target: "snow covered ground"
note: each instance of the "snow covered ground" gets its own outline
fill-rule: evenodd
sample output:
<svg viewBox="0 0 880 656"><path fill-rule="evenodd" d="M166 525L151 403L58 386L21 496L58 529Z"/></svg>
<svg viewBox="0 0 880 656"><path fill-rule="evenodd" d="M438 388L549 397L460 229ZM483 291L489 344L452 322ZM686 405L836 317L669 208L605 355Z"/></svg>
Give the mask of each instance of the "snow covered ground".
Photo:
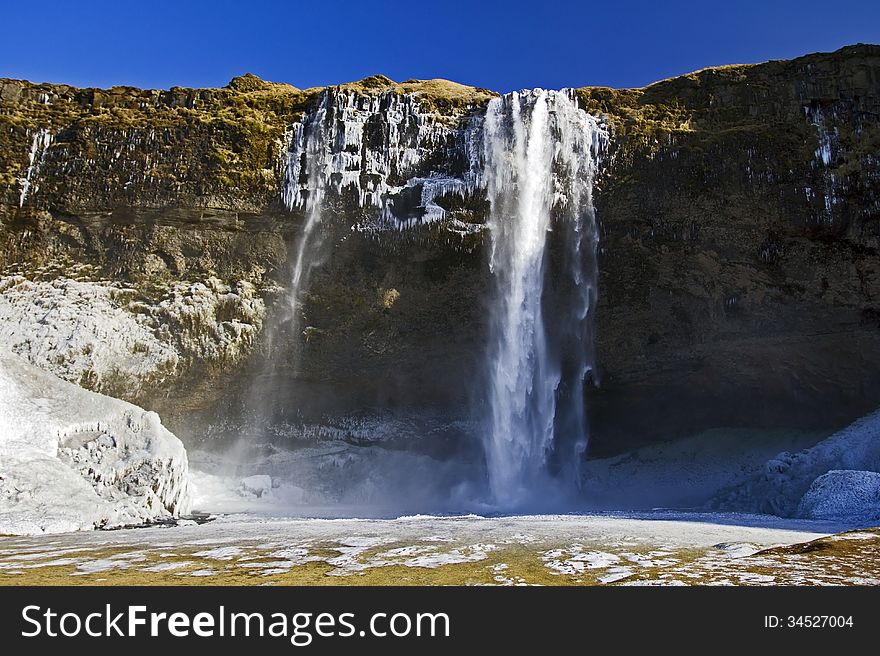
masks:
<svg viewBox="0 0 880 656"><path fill-rule="evenodd" d="M22 534L49 533L136 524L189 512L190 504L187 457L182 443L162 425L157 415L125 402L88 391L28 364L19 356L0 350L0 534Z"/></svg>
<svg viewBox="0 0 880 656"><path fill-rule="evenodd" d="M880 551L880 533L868 530L824 537L844 527L838 523L716 513L647 513L637 514L502 516L415 516L392 519L290 519L235 515L196 525L49 536L0 539L0 584L36 583L293 584L596 584L626 585L880 583L880 560L871 555ZM814 549L790 546L818 539L830 541L819 559Z"/></svg>

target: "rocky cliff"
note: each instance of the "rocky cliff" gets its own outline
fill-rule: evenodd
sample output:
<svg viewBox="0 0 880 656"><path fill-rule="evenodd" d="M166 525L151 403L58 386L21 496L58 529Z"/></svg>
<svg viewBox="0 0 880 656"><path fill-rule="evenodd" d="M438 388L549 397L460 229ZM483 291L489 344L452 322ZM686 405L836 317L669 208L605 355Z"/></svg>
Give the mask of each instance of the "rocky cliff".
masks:
<svg viewBox="0 0 880 656"><path fill-rule="evenodd" d="M291 391L287 410L306 420L377 412L469 417L483 357L488 270L484 244L485 198L468 185L465 141L493 93L441 81L393 82L380 76L337 88L301 90L245 75L223 89L99 90L0 79L0 303L31 310L3 310L18 352L71 371L75 381L161 411L175 431L193 411L211 417L253 402L248 391L272 340L291 344L272 374ZM596 346L601 375L588 393L596 452L646 438L723 425L837 425L877 406L880 386L880 47L860 45L789 61L708 69L638 89L577 89L582 107L605 121L612 138L594 197L601 229ZM364 118L358 145L343 144L339 152L367 154L410 142L391 106L423 140L414 160L404 151L375 181L361 160L337 171L341 181L349 170L359 185L336 184L323 230L323 250L293 324L275 320L306 211L291 189L297 127L327 98L378 109ZM89 363L102 334L70 351L55 347L44 353L26 336L31 327L48 330L38 309L46 295L28 289L70 285L76 298L104 295L112 326L132 325L150 334L124 348L145 363L134 381L111 362L105 371ZM395 201L379 208L364 191L378 186ZM52 329L66 349L69 322Z"/></svg>

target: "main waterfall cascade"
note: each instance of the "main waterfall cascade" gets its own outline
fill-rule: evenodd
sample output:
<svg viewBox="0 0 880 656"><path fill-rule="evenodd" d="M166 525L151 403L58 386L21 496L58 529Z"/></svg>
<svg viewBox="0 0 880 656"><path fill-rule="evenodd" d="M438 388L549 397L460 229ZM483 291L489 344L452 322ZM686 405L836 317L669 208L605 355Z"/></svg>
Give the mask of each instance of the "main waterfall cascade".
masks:
<svg viewBox="0 0 880 656"><path fill-rule="evenodd" d="M484 180L490 204L490 267L495 284L488 351L488 412L485 442L490 488L494 504L507 507L533 504L552 477L571 487L578 485L577 464L586 446L587 430L583 396L585 379L594 367L590 318L596 299L598 234L591 192L599 158L607 143L607 133L596 119L578 108L575 98L568 92L535 90L512 93L490 102L483 128ZM556 262L547 261L553 231L563 238L554 240L562 249Z"/></svg>
<svg viewBox="0 0 880 656"><path fill-rule="evenodd" d="M325 199L330 195L349 198L362 208L373 208L373 218L355 224L352 229L384 230L405 228L447 218L435 199L486 193L491 208L488 222L489 264L495 291L491 299L482 428L491 503L496 507L523 507L560 488L576 490L577 465L587 441L583 386L594 365L590 319L596 299L596 255L598 236L592 199L593 182L608 136L601 122L579 108L573 92L534 90L513 93L491 100L484 115L477 114L455 125L422 110L416 97L395 92L366 97L350 91L329 90L291 131L283 199L288 208L305 211L305 221L293 254L287 293L288 318L296 329L311 273L323 260ZM463 163L456 174L432 168L431 161ZM405 202L408 191L414 191L417 203Z"/></svg>

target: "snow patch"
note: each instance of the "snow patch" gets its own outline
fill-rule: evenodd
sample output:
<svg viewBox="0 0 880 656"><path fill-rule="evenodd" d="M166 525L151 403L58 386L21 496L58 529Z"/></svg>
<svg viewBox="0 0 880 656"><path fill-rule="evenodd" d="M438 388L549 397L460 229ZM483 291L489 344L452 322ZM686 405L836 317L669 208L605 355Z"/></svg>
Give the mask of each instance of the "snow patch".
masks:
<svg viewBox="0 0 880 656"><path fill-rule="evenodd" d="M196 552L192 555L196 556L218 560L230 560L234 557L241 555L242 551L239 547L231 546L226 547L220 547L213 549Z"/></svg>
<svg viewBox="0 0 880 656"><path fill-rule="evenodd" d="M543 554L542 558L546 567L558 573L572 575L581 573L589 569L606 569L620 562L620 557L614 554L600 551L584 551L583 545L575 544L570 547L551 550Z"/></svg>

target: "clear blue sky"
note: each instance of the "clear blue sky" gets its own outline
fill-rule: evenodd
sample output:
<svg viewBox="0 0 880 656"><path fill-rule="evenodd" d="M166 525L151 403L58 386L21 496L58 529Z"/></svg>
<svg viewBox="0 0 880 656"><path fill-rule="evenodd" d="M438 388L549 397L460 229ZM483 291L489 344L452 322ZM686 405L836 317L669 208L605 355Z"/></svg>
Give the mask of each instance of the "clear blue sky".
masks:
<svg viewBox="0 0 880 656"><path fill-rule="evenodd" d="M549 88L590 85L636 86L710 65L764 61L837 48L855 42L880 43L880 0L728 0L724 2L643 1L439 0L380 1L330 0L297 1L147 0L2 0L3 35L0 39L0 76L101 87L123 84L153 88L173 86L224 86L232 76L249 71L268 79L305 87L338 83L380 73L395 79L443 77L501 91L538 86Z"/></svg>

